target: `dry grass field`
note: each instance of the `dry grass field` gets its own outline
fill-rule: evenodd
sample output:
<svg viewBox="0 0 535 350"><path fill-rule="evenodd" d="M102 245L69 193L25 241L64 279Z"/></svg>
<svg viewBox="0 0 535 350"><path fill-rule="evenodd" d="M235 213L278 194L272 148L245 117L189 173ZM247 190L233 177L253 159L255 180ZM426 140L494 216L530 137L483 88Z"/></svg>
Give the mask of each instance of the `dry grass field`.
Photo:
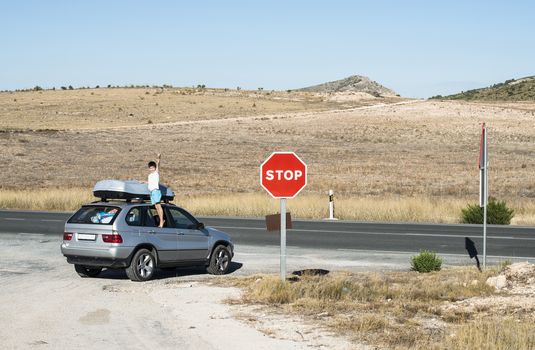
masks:
<svg viewBox="0 0 535 350"><path fill-rule="evenodd" d="M534 307L532 295L533 282L527 282L518 276L513 278L510 271L517 268L504 264L481 273L473 267L458 267L430 273L406 272L353 273L337 272L322 276L305 275L290 282L281 282L277 275L258 275L241 278L223 279L215 283L240 287L244 290L241 298L227 300L231 304L252 306L253 313L244 315L244 321L252 323L261 329L262 320L254 314L275 313L298 315L308 322L350 339L357 349L392 349L451 350L456 349L499 350L508 349L527 350L535 348L535 329L532 311ZM509 275L510 288L498 291L486 283L487 278L499 274Z"/></svg>
<svg viewBox="0 0 535 350"><path fill-rule="evenodd" d="M16 200L7 200L12 191L43 189L49 201L55 196L61 199L66 190L90 189L94 182L102 178L146 179L146 162L162 151L162 180L176 190L178 203L194 207L196 213L260 216L276 210L276 204L259 186L258 169L260 164L273 150L294 150L309 165L309 183L299 198L288 203L297 217L324 217L326 213L326 190L335 189L339 217L348 219L453 222L458 221L458 208L478 199L478 176L477 161L480 123L485 120L489 128L490 194L511 203L518 213L513 223L535 224L533 171L535 167L535 103L479 103L428 101L406 101L402 99L344 98L309 93L172 89L90 89L89 90L0 93L1 207L33 207Z"/></svg>

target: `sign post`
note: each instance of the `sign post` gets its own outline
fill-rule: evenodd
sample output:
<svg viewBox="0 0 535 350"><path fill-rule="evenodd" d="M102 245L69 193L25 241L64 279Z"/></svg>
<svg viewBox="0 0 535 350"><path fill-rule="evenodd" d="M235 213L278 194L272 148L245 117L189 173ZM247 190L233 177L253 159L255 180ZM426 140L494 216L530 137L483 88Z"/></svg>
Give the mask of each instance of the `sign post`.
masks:
<svg viewBox="0 0 535 350"><path fill-rule="evenodd" d="M286 198L281 198L280 201L280 232L280 277L282 281L286 281Z"/></svg>
<svg viewBox="0 0 535 350"><path fill-rule="evenodd" d="M487 232L487 217L488 195L488 159L487 130L484 122L482 125L482 131L480 141L479 167L480 171L480 205L483 209L483 268L487 267L486 266L486 254Z"/></svg>
<svg viewBox="0 0 535 350"><path fill-rule="evenodd" d="M307 185L307 166L294 152L274 152L261 164L260 171L260 178L261 186L274 198L280 199L280 235L281 240L280 247L280 276L282 281L286 281L286 206L288 198L293 198Z"/></svg>

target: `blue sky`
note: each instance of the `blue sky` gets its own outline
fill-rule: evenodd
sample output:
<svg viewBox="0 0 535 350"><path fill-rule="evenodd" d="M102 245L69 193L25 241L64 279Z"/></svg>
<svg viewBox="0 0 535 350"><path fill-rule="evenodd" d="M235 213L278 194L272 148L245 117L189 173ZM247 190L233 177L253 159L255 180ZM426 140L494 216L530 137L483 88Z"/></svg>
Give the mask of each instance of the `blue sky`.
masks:
<svg viewBox="0 0 535 350"><path fill-rule="evenodd" d="M365 75L405 96L426 97L485 86L506 80L535 74L535 5L527 1L276 1L53 1L13 1L0 2L0 90L32 87L36 85L47 87L67 85L80 86L139 84L172 84L178 86L205 84L210 87L231 87L277 89L291 89L342 78L355 74Z"/></svg>

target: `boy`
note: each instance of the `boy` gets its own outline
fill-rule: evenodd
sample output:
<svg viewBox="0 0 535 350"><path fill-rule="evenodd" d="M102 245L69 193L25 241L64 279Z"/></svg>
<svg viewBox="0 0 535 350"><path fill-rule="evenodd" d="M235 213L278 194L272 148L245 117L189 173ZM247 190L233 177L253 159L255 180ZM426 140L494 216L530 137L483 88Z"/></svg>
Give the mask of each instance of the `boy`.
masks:
<svg viewBox="0 0 535 350"><path fill-rule="evenodd" d="M150 192L151 202L155 207L157 211L159 218L159 227L162 228L165 221L163 215L163 210L161 204L160 205L162 196L161 192L159 188L159 174L161 154L158 154L156 162L152 161L149 162L148 165L150 172L148 176L148 188Z"/></svg>

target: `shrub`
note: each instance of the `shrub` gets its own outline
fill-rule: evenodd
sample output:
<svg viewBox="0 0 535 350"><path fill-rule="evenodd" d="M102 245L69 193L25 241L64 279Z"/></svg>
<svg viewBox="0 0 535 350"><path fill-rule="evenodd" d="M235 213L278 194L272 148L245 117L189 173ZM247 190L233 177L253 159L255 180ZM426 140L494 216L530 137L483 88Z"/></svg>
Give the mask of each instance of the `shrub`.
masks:
<svg viewBox="0 0 535 350"><path fill-rule="evenodd" d="M514 215L514 210L507 207L506 201L498 201L494 198L490 196L487 207L487 224L505 225L509 225ZM461 220L462 223L473 224L483 224L483 209L477 204L469 204L466 208L462 209Z"/></svg>
<svg viewBox="0 0 535 350"><path fill-rule="evenodd" d="M436 255L436 253L427 250L423 250L417 255L411 257L411 269L418 272L423 273L434 271L438 271L441 269L442 259Z"/></svg>
<svg viewBox="0 0 535 350"><path fill-rule="evenodd" d="M69 85L68 88L69 90L73 90L74 89L72 85Z"/></svg>

